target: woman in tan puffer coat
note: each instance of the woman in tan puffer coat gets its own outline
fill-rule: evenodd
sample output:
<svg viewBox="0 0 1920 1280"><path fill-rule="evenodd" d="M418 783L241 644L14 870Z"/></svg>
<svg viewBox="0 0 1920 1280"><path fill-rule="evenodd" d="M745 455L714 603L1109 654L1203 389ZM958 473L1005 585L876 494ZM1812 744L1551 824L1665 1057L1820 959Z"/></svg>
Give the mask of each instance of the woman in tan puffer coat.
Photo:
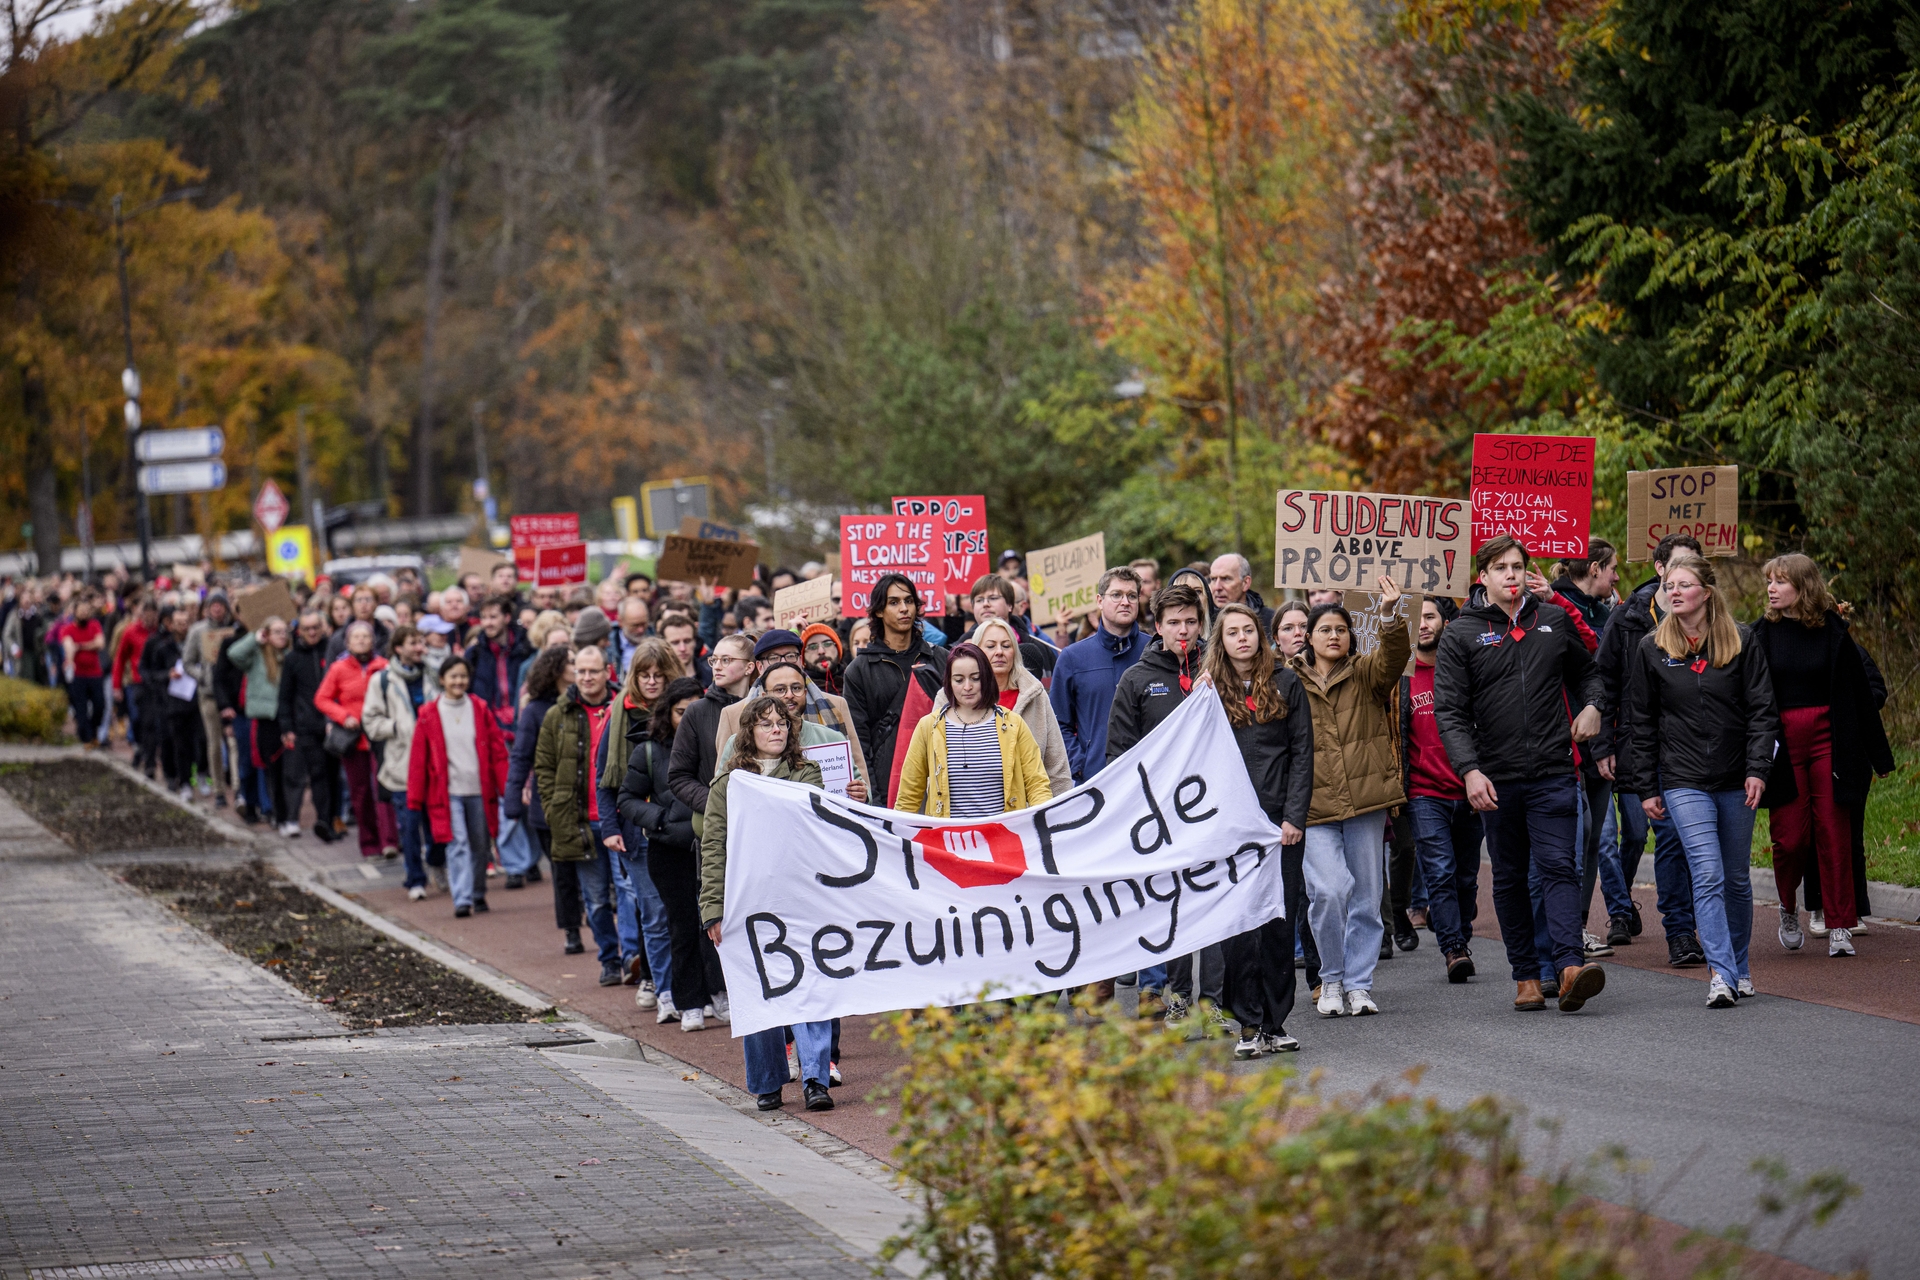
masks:
<svg viewBox="0 0 1920 1280"><path fill-rule="evenodd" d="M1387 811L1405 801L1400 770L1398 731L1391 711L1394 691L1411 654L1411 636L1404 622L1385 629L1374 652L1354 657L1352 618L1339 604L1321 604L1310 611L1308 649L1291 661L1306 688L1314 725L1314 783L1306 833L1304 867L1309 899L1309 922L1320 953L1322 983L1316 1009L1324 1016L1377 1014L1371 988L1384 928L1380 913ZM1401 592L1387 577L1380 578L1384 610L1390 613Z"/></svg>

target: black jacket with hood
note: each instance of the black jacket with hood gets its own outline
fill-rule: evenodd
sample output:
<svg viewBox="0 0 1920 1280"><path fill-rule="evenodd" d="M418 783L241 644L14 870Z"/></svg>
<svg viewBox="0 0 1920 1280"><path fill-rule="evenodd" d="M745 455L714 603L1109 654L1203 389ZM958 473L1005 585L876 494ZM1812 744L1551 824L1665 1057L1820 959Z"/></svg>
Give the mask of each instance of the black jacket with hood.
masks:
<svg viewBox="0 0 1920 1280"><path fill-rule="evenodd" d="M305 644L296 633L282 661L278 718L282 734L290 733L313 739L324 738L329 722L314 703L327 666L325 658L326 638L312 645Z"/></svg>
<svg viewBox="0 0 1920 1280"><path fill-rule="evenodd" d="M715 752L720 743L715 741L721 712L741 699L715 686L699 699L688 704L674 738L668 764L669 787L691 812L704 814L708 792L714 773Z"/></svg>
<svg viewBox="0 0 1920 1280"><path fill-rule="evenodd" d="M909 679L919 679L930 700L937 695L944 682L947 656L945 651L928 643L916 625L911 648L896 652L878 638L861 650L847 667L844 678L844 694L856 733L874 777L884 782L892 776L896 740Z"/></svg>
<svg viewBox="0 0 1920 1280"><path fill-rule="evenodd" d="M1133 747L1183 703L1202 670L1202 647L1197 643L1182 663L1182 657L1166 648L1163 639L1156 637L1139 661L1122 673L1115 690L1107 730L1105 762L1110 763ZM1181 676L1189 682L1183 687Z"/></svg>
<svg viewBox="0 0 1920 1280"><path fill-rule="evenodd" d="M1829 715L1835 801L1844 806L1865 804L1874 774L1891 773L1895 763L1879 710L1885 695L1876 696L1862 650L1851 638L1848 624L1837 612L1829 610L1820 631L1826 640L1831 684ZM1795 800L1797 789L1783 735L1773 761L1763 807L1776 808ZM1770 646L1778 628L1802 625L1788 620L1774 622L1762 617L1751 626L1753 644L1771 659Z"/></svg>
<svg viewBox="0 0 1920 1280"><path fill-rule="evenodd" d="M1674 787L1716 792L1740 791L1748 777L1769 778L1780 721L1765 653L1744 626L1738 626L1742 649L1726 666L1713 666L1706 655L1671 658L1650 633L1642 639L1630 663L1628 685L1622 706L1616 774L1622 789L1644 798Z"/></svg>
<svg viewBox="0 0 1920 1280"><path fill-rule="evenodd" d="M1468 607L1443 632L1435 663L1435 712L1441 737L1454 770L1463 778L1476 769L1496 783L1570 775L1575 771L1570 716L1589 704L1605 710L1605 691L1598 669L1564 610L1526 595L1515 620L1489 601ZM1516 626L1525 634L1517 641L1510 635Z"/></svg>
<svg viewBox="0 0 1920 1280"><path fill-rule="evenodd" d="M1643 638L1650 634L1664 615L1655 598L1661 584L1657 577L1642 584L1632 592L1624 602L1609 612L1594 659L1602 679L1606 700L1602 706L1603 730L1591 745L1590 755L1598 759L1618 754L1620 704L1626 692L1631 660Z"/></svg>

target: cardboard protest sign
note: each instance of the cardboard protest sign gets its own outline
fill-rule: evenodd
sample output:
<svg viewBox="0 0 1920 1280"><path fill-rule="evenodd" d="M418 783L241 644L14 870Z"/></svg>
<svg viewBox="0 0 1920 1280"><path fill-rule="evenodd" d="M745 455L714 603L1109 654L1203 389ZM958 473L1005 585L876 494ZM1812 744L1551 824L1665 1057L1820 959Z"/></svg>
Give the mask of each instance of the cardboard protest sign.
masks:
<svg viewBox="0 0 1920 1280"><path fill-rule="evenodd" d="M1275 584L1276 588L1373 590L1382 574L1390 575L1404 590L1432 594L1465 595L1471 579L1470 505L1462 499L1364 492L1291 490L1277 493Z"/></svg>
<svg viewBox="0 0 1920 1280"><path fill-rule="evenodd" d="M935 524L930 518L887 515L842 515L840 551L843 571L842 617L867 617L872 588L882 575L895 571L907 575L920 593L924 615L943 615L945 606L936 554Z"/></svg>
<svg viewBox="0 0 1920 1280"><path fill-rule="evenodd" d="M940 562L942 594L966 596L974 582L989 572L990 564L985 501L983 496L953 496L895 497L892 501L894 515L933 519L935 529L936 549Z"/></svg>
<svg viewBox="0 0 1920 1280"><path fill-rule="evenodd" d="M1106 568L1104 531L1071 542L1030 552L1027 556L1028 583L1031 594L1031 618L1037 624L1050 625L1064 619L1076 618L1095 610L1098 580Z"/></svg>
<svg viewBox="0 0 1920 1280"><path fill-rule="evenodd" d="M777 626L797 631L814 622L825 622L837 615L838 609L832 595L833 578L823 574L813 579L802 581L775 592L772 602Z"/></svg>
<svg viewBox="0 0 1920 1280"><path fill-rule="evenodd" d="M1219 697L1190 696L1151 734L1088 781L1035 807L986 819L937 819L859 803L748 769L730 774L724 911L719 946L737 1036L794 1023L885 1011L1052 991L1196 952L1285 914L1278 828L1261 809Z"/></svg>
<svg viewBox="0 0 1920 1280"><path fill-rule="evenodd" d="M1500 534L1512 535L1524 545L1530 556L1544 558L1585 556L1590 532L1596 443L1593 437L1475 434L1471 485L1473 550Z"/></svg>
<svg viewBox="0 0 1920 1280"><path fill-rule="evenodd" d="M177 587L200 587L205 585L206 580L204 571L197 565L175 563L171 568L170 575Z"/></svg>
<svg viewBox="0 0 1920 1280"><path fill-rule="evenodd" d="M265 583L236 592L231 601L235 614L249 631L258 630L269 618L278 617L292 625L297 618L297 606L285 581L275 578Z"/></svg>
<svg viewBox="0 0 1920 1280"><path fill-rule="evenodd" d="M739 529L689 515L681 520L678 529L679 536L699 539L739 541L744 540Z"/></svg>
<svg viewBox="0 0 1920 1280"><path fill-rule="evenodd" d="M485 580L490 580L493 569L500 564L513 562L511 557L503 555L491 549L461 546L457 573L459 579L464 579L467 575L477 573Z"/></svg>
<svg viewBox="0 0 1920 1280"><path fill-rule="evenodd" d="M739 590L751 590L759 549L756 543L726 540L688 538L677 535L668 535L656 564L656 578L666 581L697 582L704 580Z"/></svg>
<svg viewBox="0 0 1920 1280"><path fill-rule="evenodd" d="M588 582L587 547L584 541L541 546L535 549L533 586L538 587L561 587Z"/></svg>
<svg viewBox="0 0 1920 1280"><path fill-rule="evenodd" d="M1391 610L1385 609L1383 596L1378 592L1346 591L1341 602L1351 616L1353 627L1352 652L1357 656L1369 655L1380 647L1382 632L1389 626L1409 627L1416 637L1422 596L1403 592Z"/></svg>
<svg viewBox="0 0 1920 1280"><path fill-rule="evenodd" d="M1707 556L1731 556L1738 552L1738 466L1703 466L1627 472L1627 544L1622 550L1627 561L1651 561L1658 543L1666 536L1682 533L1695 536Z"/></svg>
<svg viewBox="0 0 1920 1280"><path fill-rule="evenodd" d="M535 551L540 547L581 541L578 513L548 513L510 516L509 523L512 551L520 582L532 582Z"/></svg>

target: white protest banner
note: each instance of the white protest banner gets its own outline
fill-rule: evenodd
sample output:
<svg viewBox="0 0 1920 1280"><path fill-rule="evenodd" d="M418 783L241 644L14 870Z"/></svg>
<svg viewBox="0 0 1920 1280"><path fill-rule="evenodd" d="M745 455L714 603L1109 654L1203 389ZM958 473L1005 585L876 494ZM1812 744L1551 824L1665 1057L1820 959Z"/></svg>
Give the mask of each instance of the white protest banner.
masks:
<svg viewBox="0 0 1920 1280"><path fill-rule="evenodd" d="M1040 993L1134 971L1230 938L1284 914L1278 830L1261 809L1219 698L1195 695L1141 742L1088 781L1041 805L987 820L939 820L861 804L750 771L731 774L728 793L726 900L719 949L728 982L735 1036L803 1021L977 1000L988 987L998 995Z"/></svg>
<svg viewBox="0 0 1920 1280"><path fill-rule="evenodd" d="M1730 556L1738 553L1738 467L1730 465L1675 468L1627 472L1627 536L1624 559L1648 563L1662 538L1674 534L1690 534L1698 540L1707 556Z"/></svg>
<svg viewBox="0 0 1920 1280"><path fill-rule="evenodd" d="M1098 581L1107 568L1104 533L1100 532L1072 542L1030 552L1026 557L1031 595L1031 615L1036 624L1049 625L1065 618L1076 618L1097 608L1096 595Z"/></svg>
<svg viewBox="0 0 1920 1280"><path fill-rule="evenodd" d="M1464 499L1360 492L1278 490L1276 512L1275 586L1279 588L1374 591L1381 574L1389 575L1407 592L1464 596L1471 586L1470 507Z"/></svg>

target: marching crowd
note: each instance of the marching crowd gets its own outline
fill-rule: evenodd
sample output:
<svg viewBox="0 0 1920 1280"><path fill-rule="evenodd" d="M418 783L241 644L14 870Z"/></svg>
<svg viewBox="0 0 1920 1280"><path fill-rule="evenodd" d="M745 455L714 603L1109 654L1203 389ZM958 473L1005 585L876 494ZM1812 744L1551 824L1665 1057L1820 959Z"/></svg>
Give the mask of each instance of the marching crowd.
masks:
<svg viewBox="0 0 1920 1280"><path fill-rule="evenodd" d="M1656 905L1673 967L1709 967L1709 1008L1752 997L1750 852L1757 810L1768 810L1783 948L1824 936L1829 957L1852 956L1868 909L1862 834L1869 784L1894 766L1880 716L1886 688L1810 558L1792 553L1767 562L1764 616L1740 623L1697 542L1682 534L1659 543L1652 577L1621 598L1616 552L1599 539L1549 582L1512 537L1496 537L1476 552L1471 596L1408 598L1382 577L1379 634L1366 651L1340 591L1267 605L1236 553L1161 576L1151 559L1106 570L1091 615L1050 632L1029 621L1024 565L1016 552L934 618L907 576L881 576L866 617L783 627L772 594L823 567L774 570L744 594L631 574L587 588L526 590L509 563L436 591L410 573L304 588L292 615L243 626L222 589L121 579L8 583L0 626L8 674L65 689L82 744L105 744L117 719L147 776L296 838L355 839L364 858L400 858L411 898L445 892L457 917L486 912L490 876L512 891L549 878L565 952L596 948L602 985L633 985L638 1005L691 1033L730 1016L717 947L724 917L728 777L739 768L822 787L810 747L846 742L849 797L935 817L983 818L1041 803L1100 772L1190 697L1219 697L1260 804L1279 831L1286 914L1221 945L1094 985L1096 999L1137 984L1142 1015L1235 1029L1241 1058L1288 1051L1298 968L1320 1017L1376 1015L1375 968L1431 931L1450 983L1470 980L1483 847L1517 1010L1578 1010L1606 986L1598 960L1643 934L1631 891L1651 831ZM837 1021L746 1036L748 1086L770 1110L795 1079L808 1109L829 1109L839 1076Z"/></svg>

